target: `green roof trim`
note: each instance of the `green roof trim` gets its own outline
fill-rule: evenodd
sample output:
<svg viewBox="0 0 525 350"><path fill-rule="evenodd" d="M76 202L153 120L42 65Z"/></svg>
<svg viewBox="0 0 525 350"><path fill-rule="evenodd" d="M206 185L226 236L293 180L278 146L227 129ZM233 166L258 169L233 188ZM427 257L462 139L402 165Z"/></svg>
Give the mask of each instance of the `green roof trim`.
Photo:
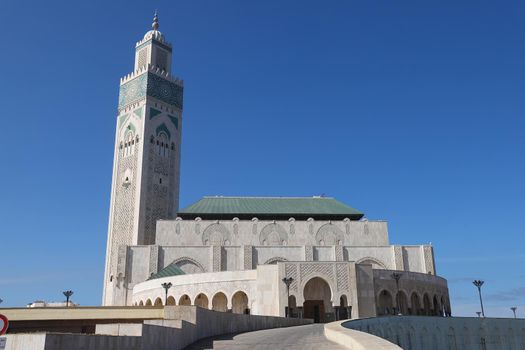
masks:
<svg viewBox="0 0 525 350"><path fill-rule="evenodd" d="M179 211L178 215L184 219L193 219L197 217L204 219L229 219L236 217L243 219L256 217L260 219L287 219L291 217L298 218L331 219L339 219L348 218L352 220L359 220L364 214L333 198L327 197L205 197L197 202Z"/></svg>
<svg viewBox="0 0 525 350"><path fill-rule="evenodd" d="M176 264L173 263L156 273L151 275L148 279L149 280L157 279L160 278L174 276L179 275L183 275L186 273L180 269Z"/></svg>

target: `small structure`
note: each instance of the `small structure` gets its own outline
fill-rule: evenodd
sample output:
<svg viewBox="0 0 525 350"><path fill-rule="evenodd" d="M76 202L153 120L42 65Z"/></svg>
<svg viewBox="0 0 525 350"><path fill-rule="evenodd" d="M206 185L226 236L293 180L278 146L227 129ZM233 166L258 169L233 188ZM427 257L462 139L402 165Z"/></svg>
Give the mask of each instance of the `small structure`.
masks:
<svg viewBox="0 0 525 350"><path fill-rule="evenodd" d="M42 300L37 300L33 302L28 304L27 303L27 308L50 308L71 307L77 307L81 305L73 302L74 301L69 301L69 306L66 301L60 302L46 302Z"/></svg>

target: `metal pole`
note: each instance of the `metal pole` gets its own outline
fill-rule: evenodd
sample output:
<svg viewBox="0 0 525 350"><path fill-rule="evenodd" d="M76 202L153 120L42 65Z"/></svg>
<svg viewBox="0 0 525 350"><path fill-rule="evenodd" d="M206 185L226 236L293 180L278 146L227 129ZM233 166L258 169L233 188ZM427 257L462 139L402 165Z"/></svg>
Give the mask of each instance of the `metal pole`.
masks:
<svg viewBox="0 0 525 350"><path fill-rule="evenodd" d="M170 282L165 283L167 282L161 284L161 285L165 290L165 301L164 305L166 306L167 304L168 290L172 287L172 283Z"/></svg>
<svg viewBox="0 0 525 350"><path fill-rule="evenodd" d="M290 311L289 298L289 286L287 283L287 303L286 316L288 319Z"/></svg>
<svg viewBox="0 0 525 350"><path fill-rule="evenodd" d="M69 290L63 292L64 296L66 296L66 307L69 307L69 302L70 296L74 294L73 291Z"/></svg>
<svg viewBox="0 0 525 350"><path fill-rule="evenodd" d="M284 277L282 280L285 284L287 288L287 301L285 309L285 317L288 318L289 314L289 287L293 280L293 278L291 277Z"/></svg>
<svg viewBox="0 0 525 350"><path fill-rule="evenodd" d="M516 311L517 307L511 307L512 312L513 310L514 317L516 320Z"/></svg>
<svg viewBox="0 0 525 350"><path fill-rule="evenodd" d="M480 280L476 280L472 283L478 288L479 298L480 298L481 312L482 316L485 317L483 304L482 300L481 287L484 283L484 281Z"/></svg>
<svg viewBox="0 0 525 350"><path fill-rule="evenodd" d="M398 315L402 315L400 308L399 301L399 281L402 275L399 273L395 273L395 272L390 276L395 280L396 284L396 305L397 313Z"/></svg>

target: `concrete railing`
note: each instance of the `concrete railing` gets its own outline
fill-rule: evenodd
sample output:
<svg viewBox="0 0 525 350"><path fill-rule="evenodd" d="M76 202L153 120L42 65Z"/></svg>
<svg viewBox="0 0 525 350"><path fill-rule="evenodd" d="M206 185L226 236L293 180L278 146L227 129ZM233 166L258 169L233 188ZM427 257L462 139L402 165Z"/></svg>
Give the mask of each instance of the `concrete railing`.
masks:
<svg viewBox="0 0 525 350"><path fill-rule="evenodd" d="M238 333L273 328L303 325L312 323L312 320L227 313L214 311L192 306L165 306L163 310L163 316L156 319L149 319L137 324L129 323L114 323L96 324L96 334L68 334L54 333L8 334L6 350L60 350L83 349L112 350L174 350L181 349L201 339L227 334ZM139 308L138 313L143 312Z"/></svg>
<svg viewBox="0 0 525 350"><path fill-rule="evenodd" d="M324 329L325 336L331 341L352 350L368 350L372 349L379 350L402 350L402 348L379 337L363 332L343 327L342 323L348 322L346 320L344 321L339 321L325 324Z"/></svg>
<svg viewBox="0 0 525 350"><path fill-rule="evenodd" d="M496 318L444 317L410 316L389 316L354 320L343 322L342 326L355 331L360 331L383 338L400 346L404 349L419 350L435 349L446 350L474 350L484 349L488 350L513 349L525 349L525 319Z"/></svg>

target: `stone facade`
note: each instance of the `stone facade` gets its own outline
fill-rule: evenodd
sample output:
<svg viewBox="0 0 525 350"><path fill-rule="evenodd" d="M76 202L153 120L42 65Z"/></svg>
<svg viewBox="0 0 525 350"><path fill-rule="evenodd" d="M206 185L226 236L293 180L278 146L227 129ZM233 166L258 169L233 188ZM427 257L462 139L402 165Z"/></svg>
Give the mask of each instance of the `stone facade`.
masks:
<svg viewBox="0 0 525 350"><path fill-rule="evenodd" d="M119 100L104 293L104 305L195 305L220 311L284 316L286 307L292 316L306 317L321 321L353 317L367 317L398 312L439 315L451 313L446 281L436 275L433 248L428 245L411 246L389 245L387 222L362 219L363 214L335 200L322 197L300 198L209 197L202 203L178 212L180 145L182 121L182 82L171 76L171 46L157 30L155 26L136 46L135 71L122 79ZM392 277L393 270L400 272L402 276L398 286ZM162 285L165 281L172 284L167 297ZM285 277L293 279L288 289L282 281ZM232 215L232 203L238 203ZM218 203L230 203L221 207Z"/></svg>
<svg viewBox="0 0 525 350"><path fill-rule="evenodd" d="M171 76L171 46L158 30L151 30L136 46L135 71L121 79L115 143L114 160L104 284L103 305L125 305L128 280L121 267L127 264L127 246L156 244L156 221L160 219L175 218L178 209L180 156L182 117L182 98L183 88L182 81Z"/></svg>

